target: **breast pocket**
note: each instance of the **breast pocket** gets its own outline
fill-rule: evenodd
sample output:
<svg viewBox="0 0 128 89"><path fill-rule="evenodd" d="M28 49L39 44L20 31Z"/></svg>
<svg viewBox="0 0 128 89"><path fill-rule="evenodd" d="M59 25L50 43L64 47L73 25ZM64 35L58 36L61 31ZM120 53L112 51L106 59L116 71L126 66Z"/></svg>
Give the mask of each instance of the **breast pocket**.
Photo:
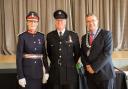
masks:
<svg viewBox="0 0 128 89"><path fill-rule="evenodd" d="M72 48L73 46L73 42L70 42L66 41L65 44L68 48Z"/></svg>
<svg viewBox="0 0 128 89"><path fill-rule="evenodd" d="M55 45L54 44L50 44L50 47L54 47Z"/></svg>
<svg viewBox="0 0 128 89"><path fill-rule="evenodd" d="M58 49L58 44L54 43L52 43L51 45L50 43L50 48L51 52L55 53L54 52Z"/></svg>

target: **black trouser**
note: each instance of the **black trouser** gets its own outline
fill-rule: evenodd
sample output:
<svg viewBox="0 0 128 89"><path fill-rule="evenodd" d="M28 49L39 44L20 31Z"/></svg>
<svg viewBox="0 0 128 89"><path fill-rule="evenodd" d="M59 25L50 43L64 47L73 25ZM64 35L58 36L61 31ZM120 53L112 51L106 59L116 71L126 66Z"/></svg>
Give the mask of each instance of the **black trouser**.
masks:
<svg viewBox="0 0 128 89"><path fill-rule="evenodd" d="M26 79L26 85L24 89L42 89L42 79Z"/></svg>
<svg viewBox="0 0 128 89"><path fill-rule="evenodd" d="M95 81L97 80L87 78L87 82L89 89L113 89L113 87L114 79L107 80L101 81Z"/></svg>
<svg viewBox="0 0 128 89"><path fill-rule="evenodd" d="M66 84L56 85L58 84L54 85L52 84L53 85L49 84L51 85L48 85L48 89L78 89L78 84L77 83L75 84Z"/></svg>

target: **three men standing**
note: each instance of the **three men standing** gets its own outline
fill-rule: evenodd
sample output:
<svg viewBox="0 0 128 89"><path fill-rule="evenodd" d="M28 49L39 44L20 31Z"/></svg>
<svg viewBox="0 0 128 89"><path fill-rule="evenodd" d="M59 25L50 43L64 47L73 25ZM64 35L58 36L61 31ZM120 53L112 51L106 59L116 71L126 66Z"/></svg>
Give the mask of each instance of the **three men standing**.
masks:
<svg viewBox="0 0 128 89"><path fill-rule="evenodd" d="M78 89L78 74L76 68L76 64L80 56L80 45L78 35L75 33L66 29L66 24L67 14L62 10L58 10L54 12L55 24L55 30L47 34L47 50L48 56L50 60L50 66L48 84L48 88L51 89ZM115 76L114 70L113 69L111 53L112 55L112 34L110 31L106 31L98 27L98 21L97 17L93 14L90 14L86 16L86 21L88 32L82 38L81 51L81 59L84 66L87 77L87 82L89 89L113 89L113 80ZM34 60L33 55L40 56L36 54L42 54L45 67L48 71L48 68L45 50L44 39L44 35L36 31L32 28L20 35L19 38L17 49L17 65L19 81L19 84L27 89L34 89L38 87L40 87L37 89L41 89L41 81L43 73L42 68L42 57L38 57ZM30 16L27 16L27 23L28 27L30 22L30 28L34 26L31 26L32 23L36 25L38 22L38 16L34 15L34 13L30 13ZM35 26L35 30L36 28L38 26ZM36 17L36 19L34 18L32 17ZM37 69L35 68L40 67ZM38 78L38 83L37 81Z"/></svg>

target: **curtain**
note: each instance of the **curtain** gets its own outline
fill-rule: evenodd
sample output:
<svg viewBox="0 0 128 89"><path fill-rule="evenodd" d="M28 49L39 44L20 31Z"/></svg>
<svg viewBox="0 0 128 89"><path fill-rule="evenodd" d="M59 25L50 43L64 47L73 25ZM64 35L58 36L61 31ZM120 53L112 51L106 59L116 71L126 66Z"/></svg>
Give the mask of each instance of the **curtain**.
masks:
<svg viewBox="0 0 128 89"><path fill-rule="evenodd" d="M87 13L94 13L99 19L99 26L108 30L112 31L113 37L113 45L114 51L123 50L128 50L128 34L127 36L128 30L127 31L128 25L128 9L127 11L128 5L128 0L0 0L0 55L9 54L11 55L16 53L16 48L18 35L26 30L26 15L30 10L38 12L40 19L39 23L38 30L46 35L47 35L47 33L55 29L54 24L54 19L53 14L55 10L60 9L65 10L68 15L67 24L67 28L78 33L80 41L81 41L81 37L86 33L86 28L85 17Z"/></svg>

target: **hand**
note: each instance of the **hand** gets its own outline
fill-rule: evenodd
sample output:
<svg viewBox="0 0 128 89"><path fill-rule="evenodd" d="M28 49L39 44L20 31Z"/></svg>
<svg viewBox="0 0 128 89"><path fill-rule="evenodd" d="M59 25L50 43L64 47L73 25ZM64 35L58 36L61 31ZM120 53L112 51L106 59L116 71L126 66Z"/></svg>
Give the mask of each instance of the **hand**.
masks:
<svg viewBox="0 0 128 89"><path fill-rule="evenodd" d="M86 65L86 68L89 73L94 74L94 70L92 69L91 65Z"/></svg>
<svg viewBox="0 0 128 89"><path fill-rule="evenodd" d="M20 79L19 78L18 82L21 87L25 87L26 83L26 79L24 78Z"/></svg>
<svg viewBox="0 0 128 89"><path fill-rule="evenodd" d="M43 77L43 81L41 82L46 83L47 83L48 77L49 79L49 74L48 73L44 73Z"/></svg>

